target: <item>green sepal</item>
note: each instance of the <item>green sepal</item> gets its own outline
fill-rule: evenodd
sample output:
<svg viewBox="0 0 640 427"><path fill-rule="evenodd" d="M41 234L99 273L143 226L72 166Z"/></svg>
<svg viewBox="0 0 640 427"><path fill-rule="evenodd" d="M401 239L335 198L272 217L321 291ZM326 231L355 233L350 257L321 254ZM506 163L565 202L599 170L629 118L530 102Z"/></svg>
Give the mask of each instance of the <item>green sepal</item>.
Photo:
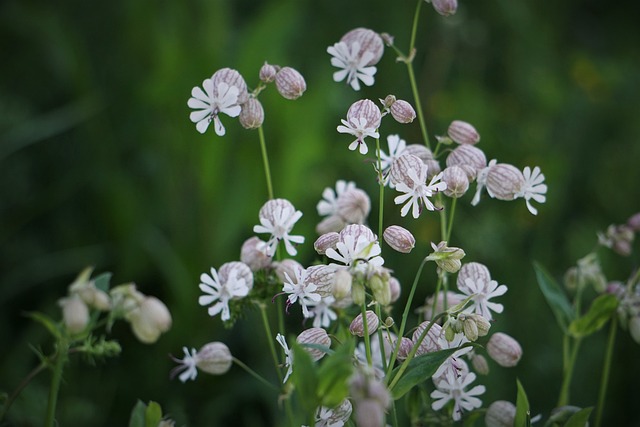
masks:
<svg viewBox="0 0 640 427"><path fill-rule="evenodd" d="M129 421L128 427L145 427L145 413L147 405L140 400L138 400L131 413Z"/></svg>
<svg viewBox="0 0 640 427"><path fill-rule="evenodd" d="M110 282L112 275L112 273L108 272L104 272L99 275L93 279L96 288L105 292L108 292L110 287Z"/></svg>

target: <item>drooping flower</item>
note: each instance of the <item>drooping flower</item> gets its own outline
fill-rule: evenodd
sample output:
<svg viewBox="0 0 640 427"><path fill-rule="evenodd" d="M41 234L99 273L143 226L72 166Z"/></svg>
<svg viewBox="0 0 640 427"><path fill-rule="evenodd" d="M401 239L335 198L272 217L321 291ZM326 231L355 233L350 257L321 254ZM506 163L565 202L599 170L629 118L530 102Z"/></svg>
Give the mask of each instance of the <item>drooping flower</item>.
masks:
<svg viewBox="0 0 640 427"><path fill-rule="evenodd" d="M463 286L459 286L459 290L466 295L471 297L471 304L467 311L476 313L481 315L488 320L492 320L491 310L496 313L501 313L504 308L502 304L490 302L492 298L503 295L507 290L507 285L498 285L498 282L494 280L486 281L481 279L475 280L471 278L466 278Z"/></svg>
<svg viewBox="0 0 640 427"><path fill-rule="evenodd" d="M335 193L332 188L328 187L324 189L322 195L323 199L317 205L317 211L320 216L329 216L337 213L338 209L338 200L340 196L348 190L356 188L356 184L352 181L338 180L335 186Z"/></svg>
<svg viewBox="0 0 640 427"><path fill-rule="evenodd" d="M387 136L387 143L389 148L389 152L388 156L383 150L380 150L380 166L385 185L388 181L388 175L392 164L395 160L401 156L406 148L406 141L402 139L396 134Z"/></svg>
<svg viewBox="0 0 640 427"><path fill-rule="evenodd" d="M436 388L430 395L433 400L432 405L433 410L438 411L444 407L449 401L453 400L454 402L452 417L454 421L460 421L463 411L469 411L481 407L482 401L477 396L483 394L486 390L483 385L477 385L469 390L465 390L476 378L475 374L471 372L456 375L453 371L447 371L445 376L438 379L438 381L434 380Z"/></svg>
<svg viewBox="0 0 640 427"><path fill-rule="evenodd" d="M285 355L285 367L288 368L282 383L286 383L286 382L291 374L293 369L292 365L293 363L293 353L289 348L286 342L285 338L282 334L278 333L276 337L276 341L280 344L284 351Z"/></svg>
<svg viewBox="0 0 640 427"><path fill-rule="evenodd" d="M248 294L249 289L244 278L238 276L236 270L229 274L226 281L221 280L215 268L211 268L211 275L204 273L200 276L200 283L199 288L206 294L199 297L198 301L200 305L205 306L215 302L208 310L209 316L215 316L222 311L221 319L225 321L230 319L229 301L234 298L242 298Z"/></svg>
<svg viewBox="0 0 640 427"><path fill-rule="evenodd" d="M284 273L285 279L282 291L287 294L289 294L286 305L289 307L297 302L302 306L303 314L305 318L311 317L308 309L308 305L320 302L321 298L320 294L316 292L317 290L317 284L307 281L307 270L303 268L296 268L293 280L287 272Z"/></svg>
<svg viewBox="0 0 640 427"><path fill-rule="evenodd" d="M372 86L375 80L374 76L377 70L375 66L368 66L368 64L374 57L374 53L367 51L360 55L360 43L355 42L349 46L344 42L339 42L327 48L327 52L332 56L331 61L331 65L341 69L333 74L333 78L335 82L340 82L344 80L356 91L360 90L360 81L367 86Z"/></svg>
<svg viewBox="0 0 640 427"><path fill-rule="evenodd" d="M436 193L446 189L446 183L440 181L442 177L442 172L432 178L428 185L426 182L428 170L427 166L421 163L418 170L410 169L407 172L409 179L402 182L397 183L396 188L398 192L405 193L398 196L394 199L395 204L407 203L401 208L401 216L405 217L411 208L413 218L418 218L421 211L420 205L422 204L426 209L432 211L437 209L429 199Z"/></svg>
<svg viewBox="0 0 640 427"><path fill-rule="evenodd" d="M295 210L294 206L288 201L284 199L273 199L264 204L259 213L260 225L255 225L253 229L254 233L266 233L271 234L269 240L259 247L269 256L274 256L279 242L283 241L288 254L292 256L296 255L297 251L292 243L300 244L304 242L304 236L289 234L295 224L302 217L302 212Z"/></svg>
<svg viewBox="0 0 640 427"><path fill-rule="evenodd" d="M380 110L372 100L365 99L354 102L350 107L347 113L347 120L341 119L342 125L337 127L337 132L351 134L357 138L349 145L349 149L353 151L359 148L359 152L364 155L368 153L368 147L364 141L367 136L375 138L379 138L379 134L377 130L380 125L382 116Z"/></svg>
<svg viewBox="0 0 640 427"><path fill-rule="evenodd" d="M331 295L321 298L320 301L307 304L310 308L309 317L313 317L313 327L320 328L318 327L327 328L330 326L331 322L337 319L337 315L335 311L332 310L331 305L335 302L335 298Z"/></svg>
<svg viewBox="0 0 640 427"><path fill-rule="evenodd" d="M232 365L233 357L226 344L219 342L212 342L205 345L197 351L193 347L190 351L187 347L183 347L183 351L185 355L183 359L179 359L172 356L172 359L179 364L177 367L173 368L170 374L170 379L180 372L179 380L184 383L188 380L195 380L199 369L207 373L215 375L221 375L227 372Z"/></svg>
<svg viewBox="0 0 640 427"><path fill-rule="evenodd" d="M173 378L180 371L179 380L184 383L188 380L195 380L198 374L196 365L197 361L197 352L195 348L191 348L190 351L186 346L183 347L184 357L183 359L179 359L172 357L175 362L179 363L179 365L171 370L170 377Z"/></svg>
<svg viewBox="0 0 640 427"><path fill-rule="evenodd" d="M528 209L533 215L537 215L537 209L533 207L530 201L532 199L539 203L544 203L546 200L547 186L544 182L545 178L538 166L534 167L532 171L528 166L523 169L523 174L525 181L520 191L517 195L517 197L524 197Z"/></svg>
<svg viewBox="0 0 640 427"><path fill-rule="evenodd" d="M204 91L197 86L193 88L191 93L192 97L188 101L188 106L195 110L190 115L190 120L196 124L196 128L200 133L204 133L207 129L211 121L214 121L214 128L217 135L222 136L225 134L225 129L218 116L223 113L231 117L237 117L241 111L241 107L238 103L239 89L224 82L219 82L216 88L212 79L205 79L202 84Z"/></svg>
<svg viewBox="0 0 640 427"><path fill-rule="evenodd" d="M375 266L382 266L384 262L383 258L380 256L381 250L380 246L371 230L367 227L363 225L351 225L344 228L340 233L340 240L336 245L336 249L330 248L325 253L327 257L350 267L358 268L360 263Z"/></svg>

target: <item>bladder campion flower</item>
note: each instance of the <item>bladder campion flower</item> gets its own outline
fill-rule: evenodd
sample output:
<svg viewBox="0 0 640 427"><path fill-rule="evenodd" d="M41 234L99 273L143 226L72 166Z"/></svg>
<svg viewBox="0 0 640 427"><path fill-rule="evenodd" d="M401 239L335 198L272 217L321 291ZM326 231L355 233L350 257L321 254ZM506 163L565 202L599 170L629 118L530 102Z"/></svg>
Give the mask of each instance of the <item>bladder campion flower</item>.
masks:
<svg viewBox="0 0 640 427"><path fill-rule="evenodd" d="M261 245L261 249L269 256L275 255L277 246L280 241L284 242L287 253L292 256L296 255L297 251L292 243L300 244L304 242L304 236L289 234L295 224L302 216L302 212L295 210L294 206L288 201L284 199L273 199L264 204L259 213L260 225L255 225L253 229L254 233L269 233L271 236L268 241Z"/></svg>
<svg viewBox="0 0 640 427"><path fill-rule="evenodd" d="M495 297L500 296L507 292L507 285L498 285L498 282L494 280L486 281L481 279L477 280L466 278L463 286L459 286L459 290L466 295L471 297L470 301L471 305L467 311L474 312L483 316L488 320L492 320L491 311L498 313L502 312L504 308L502 304L491 302L489 300Z"/></svg>
<svg viewBox="0 0 640 427"><path fill-rule="evenodd" d="M198 302L200 305L205 306L215 302L208 310L209 316L215 316L222 311L221 319L225 321L230 319L229 300L236 298L242 298L248 294L249 289L244 278L238 277L237 271L229 275L226 281L221 280L215 268L210 268L211 275L204 273L200 277L201 282L198 288L206 294L199 297Z"/></svg>
<svg viewBox="0 0 640 427"><path fill-rule="evenodd" d="M347 120L341 119L342 125L337 127L338 132L350 134L357 138L349 145L349 149L353 151L359 148L359 152L364 155L368 153L368 147L364 141L367 136L375 138L379 138L379 134L377 130L380 125L381 119L381 113L379 109L372 100L364 99L352 104L347 113Z"/></svg>
<svg viewBox="0 0 640 427"><path fill-rule="evenodd" d="M224 82L219 82L216 88L212 79L205 79L202 84L204 91L197 86L192 89L192 96L188 101L188 106L195 110L190 115L190 120L196 124L196 128L200 133L204 133L212 120L214 124L215 133L219 136L225 135L225 129L218 116L223 113L231 117L237 117L241 111L241 107L238 103L238 97L241 91L235 86L231 86Z"/></svg>
<svg viewBox="0 0 640 427"><path fill-rule="evenodd" d="M332 56L331 63L333 66L341 69L333 74L334 81L340 82L346 79L346 83L350 85L356 91L360 90L360 81L367 86L372 86L374 83L374 76L377 71L375 65L381 58L384 48L384 44L381 37L375 32L371 30L363 28L357 28L345 34L339 42L327 48L327 52Z"/></svg>
<svg viewBox="0 0 640 427"><path fill-rule="evenodd" d="M223 342L212 342L205 345L198 351L193 347L190 351L187 347L183 347L184 359L171 358L176 362L180 364L170 372L170 378L174 378L176 374L180 373L179 380L184 383L188 380L196 380L198 369L210 374L217 375L225 374L230 369L233 359L229 349Z"/></svg>
<svg viewBox="0 0 640 427"><path fill-rule="evenodd" d="M533 207L530 201L532 199L539 203L544 203L546 199L547 186L544 183L545 178L538 166L534 167L532 171L528 166L523 169L523 174L525 182L521 190L516 196L525 198L527 208L532 215L537 215L537 209Z"/></svg>
<svg viewBox="0 0 640 427"><path fill-rule="evenodd" d="M428 167L421 162L418 170L412 168L407 171L408 179L401 182L397 183L395 189L402 194L394 199L395 204L407 203L401 208L401 216L405 217L411 208L413 218L418 218L421 211L420 204L422 204L426 209L432 211L437 209L429 199L436 193L446 189L446 183L440 181L442 177L442 172L432 178L428 185L426 182L428 170Z"/></svg>
<svg viewBox="0 0 640 427"><path fill-rule="evenodd" d="M301 268L294 268L294 274L293 278L286 272L284 272L285 279L282 291L288 295L286 306L287 306L287 311L289 307L297 302L302 306L303 314L305 318L311 317L307 305L320 302L321 298L320 294L316 292L317 290L317 284L307 281L307 269Z"/></svg>
<svg viewBox="0 0 640 427"><path fill-rule="evenodd" d="M472 410L481 407L482 401L475 396L483 394L486 390L483 385L478 385L467 391L465 389L476 379L476 375L471 372L457 375L451 371L447 371L446 375L437 381L433 380L437 389L433 391L430 395L433 401L431 406L433 410L438 411L444 407L449 401L453 400L454 402L452 417L454 421L459 421L463 412Z"/></svg>
<svg viewBox="0 0 640 427"><path fill-rule="evenodd" d="M276 337L276 341L280 344L284 351L285 355L285 365L288 369L283 380L283 384L287 381L292 372L293 368L293 353L289 348L286 341L284 336L282 334L278 333Z"/></svg>

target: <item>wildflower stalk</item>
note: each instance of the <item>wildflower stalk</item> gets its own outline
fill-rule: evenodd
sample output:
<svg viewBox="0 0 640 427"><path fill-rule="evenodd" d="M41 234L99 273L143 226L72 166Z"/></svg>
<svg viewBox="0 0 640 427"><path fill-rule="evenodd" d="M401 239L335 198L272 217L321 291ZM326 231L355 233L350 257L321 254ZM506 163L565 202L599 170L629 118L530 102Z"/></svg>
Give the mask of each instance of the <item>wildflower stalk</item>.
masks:
<svg viewBox="0 0 640 427"><path fill-rule="evenodd" d="M453 198L452 199L451 204L449 208L450 212L449 213L448 225L446 235L445 235L443 240L449 242L450 239L453 226L454 214L455 214L457 198L455 197Z"/></svg>
<svg viewBox="0 0 640 427"><path fill-rule="evenodd" d="M234 357L232 359L234 363L235 363L239 366L249 374L259 381L271 389L271 390L278 391L278 388L264 378L253 370L248 366L238 359Z"/></svg>
<svg viewBox="0 0 640 427"><path fill-rule="evenodd" d="M569 399L570 395L570 387L573 373L578 352L581 342L581 338L576 338L571 349L570 354L567 360L567 364L563 373L563 379L559 398L557 406L559 407L568 405L570 401ZM570 346L566 344L565 350L569 351Z"/></svg>
<svg viewBox="0 0 640 427"><path fill-rule="evenodd" d="M19 396L22 391L31 381L34 378L48 366L47 361L42 359L42 362L36 367L22 380L18 386L7 399L6 401L0 410L0 421L4 420L4 417L10 408L15 399Z"/></svg>
<svg viewBox="0 0 640 427"><path fill-rule="evenodd" d="M365 347L366 358L368 366L373 366L372 358L371 349L370 337L368 331L368 324L366 312L366 303L363 302L361 306L361 310L363 322L363 328Z"/></svg>
<svg viewBox="0 0 640 427"><path fill-rule="evenodd" d="M415 53L415 45L419 16L423 0L418 0L414 16L409 49L409 57L405 57L404 61L406 65L416 108L417 115L420 125L422 136L426 147L430 149L430 143L419 94L413 68L413 60Z"/></svg>
<svg viewBox="0 0 640 427"><path fill-rule="evenodd" d="M269 199L274 199L274 194L272 184L268 157L267 154L266 145L263 128L258 126L258 131L260 142L264 168L265 172L265 176L267 184L268 195Z"/></svg>
<svg viewBox="0 0 640 427"><path fill-rule="evenodd" d="M596 414L595 427L601 427L602 416L604 409L605 400L607 392L609 378L615 340L617 328L617 317L615 313L614 314L611 321L607 346L603 367Z"/></svg>
<svg viewBox="0 0 640 427"><path fill-rule="evenodd" d="M67 337L61 337L57 343L57 346L55 358L55 363L53 367L53 372L49 394L45 423L45 427L53 427L55 423L55 415L58 395L62 377L63 368L68 359L69 343Z"/></svg>
<svg viewBox="0 0 640 427"><path fill-rule="evenodd" d="M283 380L283 378L279 365L279 361L274 343L274 339L271 330L269 322L266 311L266 307L260 303L259 306L262 320L270 350L278 376L281 384Z"/></svg>
<svg viewBox="0 0 640 427"><path fill-rule="evenodd" d="M376 138L377 167L378 172L379 192L379 215L378 234L378 238L382 237L383 231L383 221L384 199L384 185L382 173L381 160L381 154L380 143L379 138Z"/></svg>

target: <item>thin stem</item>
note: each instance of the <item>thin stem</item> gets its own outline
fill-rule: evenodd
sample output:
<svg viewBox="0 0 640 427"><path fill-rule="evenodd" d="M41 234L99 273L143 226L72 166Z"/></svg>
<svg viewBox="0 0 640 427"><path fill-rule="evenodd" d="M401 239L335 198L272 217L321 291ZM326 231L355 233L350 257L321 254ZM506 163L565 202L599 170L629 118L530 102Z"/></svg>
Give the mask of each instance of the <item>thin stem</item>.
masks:
<svg viewBox="0 0 640 427"><path fill-rule="evenodd" d="M615 340L617 328L617 315L614 313L611 321L607 346L603 368L599 393L598 406L597 404L595 427L600 427L604 408L609 378Z"/></svg>
<svg viewBox="0 0 640 427"><path fill-rule="evenodd" d="M266 148L266 144L263 130L262 126L258 127L258 131L260 142L264 168L265 172L265 176L267 184L268 195L269 199L274 199L274 194L272 185L270 169L268 157Z"/></svg>
<svg viewBox="0 0 640 427"><path fill-rule="evenodd" d="M45 424L46 427L53 427L55 423L55 415L58 395L60 387L64 365L68 359L68 354L69 344L66 337L59 338L57 345L57 349L55 357L55 363L53 367L53 372L49 394Z"/></svg>
<svg viewBox="0 0 640 427"><path fill-rule="evenodd" d="M370 337L368 331L368 323L366 313L366 306L364 301L361 306L361 312L362 316L363 328L365 347L366 358L368 366L373 366L372 358L371 349Z"/></svg>
<svg viewBox="0 0 640 427"><path fill-rule="evenodd" d="M232 358L233 362L235 363L243 369L249 374L265 385L271 389L275 391L278 391L279 389L253 370L248 366L238 359L234 357Z"/></svg>
<svg viewBox="0 0 640 427"><path fill-rule="evenodd" d="M13 402L19 395L22 391L30 382L34 378L47 367L47 362L43 361L35 368L22 380L18 386L12 393L4 404L0 412L0 420L1 422L11 406Z"/></svg>
<svg viewBox="0 0 640 427"><path fill-rule="evenodd" d="M563 375L563 380L560 394L558 402L557 407L569 405L570 401L570 388L572 377L579 348L582 340L578 337L575 341L571 350L571 354L569 359L567 368Z"/></svg>
<svg viewBox="0 0 640 427"><path fill-rule="evenodd" d="M271 354L273 359L278 377L282 384L283 378L280 368L279 361L276 350L273 337L269 323L268 317L266 312L266 308L263 304L259 304L261 315L262 320Z"/></svg>
<svg viewBox="0 0 640 427"><path fill-rule="evenodd" d="M441 233L442 240L446 240L447 228L447 220L446 213L444 208L444 204L442 198L442 193L438 193L436 197L437 197L437 202L440 207L442 207L443 208L439 210L440 219L440 223Z"/></svg>
<svg viewBox="0 0 640 427"><path fill-rule="evenodd" d="M423 0L418 0L415 11L413 21L411 35L409 51L410 56L412 54L411 53L415 47L415 44L417 33L418 24L420 11L422 6Z"/></svg>
<svg viewBox="0 0 640 427"><path fill-rule="evenodd" d="M383 230L383 222L384 200L384 183L382 174L381 159L381 154L380 143L379 138L376 138L377 167L378 172L379 192L379 213L378 236L379 240L382 236Z"/></svg>
<svg viewBox="0 0 640 427"><path fill-rule="evenodd" d="M409 78L415 103L417 116L419 121L423 140L426 147L430 149L430 143L427 129L422 108L419 94L415 77L412 65L412 62L406 62Z"/></svg>
<svg viewBox="0 0 640 427"><path fill-rule="evenodd" d="M445 241L449 242L451 236L453 225L454 218L456 207L457 198L454 197L452 200L449 210L450 210L449 215L448 226L446 235L444 239Z"/></svg>

